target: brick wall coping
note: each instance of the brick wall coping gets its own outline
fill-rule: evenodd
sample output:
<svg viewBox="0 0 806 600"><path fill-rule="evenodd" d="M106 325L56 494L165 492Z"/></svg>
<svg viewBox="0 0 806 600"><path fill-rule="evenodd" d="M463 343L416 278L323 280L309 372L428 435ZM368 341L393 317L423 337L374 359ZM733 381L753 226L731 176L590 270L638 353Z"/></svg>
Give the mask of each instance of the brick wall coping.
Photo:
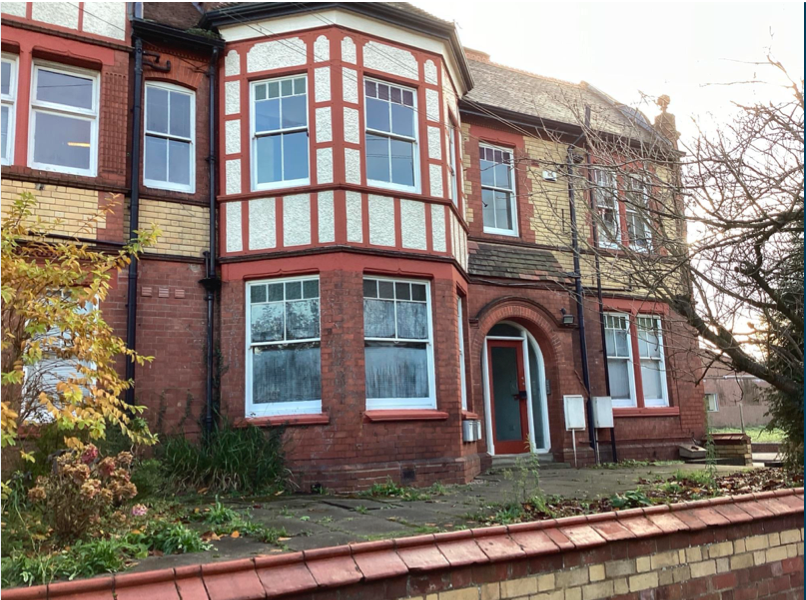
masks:
<svg viewBox="0 0 806 600"><path fill-rule="evenodd" d="M142 597L157 600L258 600L297 594L443 569L502 562L569 551L587 550L611 542L693 531L804 513L803 488L724 497L613 512L362 543L277 555L64 582L34 587L2 590L4 600L54 599L73 600L134 600Z"/></svg>

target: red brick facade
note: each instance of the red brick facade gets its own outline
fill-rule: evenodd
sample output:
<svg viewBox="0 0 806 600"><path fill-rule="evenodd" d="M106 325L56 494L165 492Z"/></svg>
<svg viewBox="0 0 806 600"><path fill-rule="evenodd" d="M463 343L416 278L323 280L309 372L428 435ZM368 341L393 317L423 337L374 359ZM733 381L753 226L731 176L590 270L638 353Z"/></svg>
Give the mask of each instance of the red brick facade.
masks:
<svg viewBox="0 0 806 600"><path fill-rule="evenodd" d="M537 341L545 368L550 449L556 461L573 461L571 434L564 430L563 395L584 394L578 324L562 325L563 312L576 315L567 248L564 255L541 237L530 168L541 168L520 128L462 113L457 101L472 83L463 71L464 55L447 36L412 31L390 34L359 16L350 26L323 23L275 35L259 26L235 29L237 21L222 24L217 98L217 241L222 287L216 299L215 345L221 414L232 422L271 426L286 423L289 464L303 490L317 483L332 489L364 487L388 479L416 485L469 481L490 464L492 449L485 429L480 441L463 442L463 420L486 421L483 348L490 328L505 320L520 325ZM141 227L156 218L164 232L159 246L140 262L137 295L137 351L155 360L136 370L136 400L148 407L147 419L158 432L197 435L205 405L206 310L202 253L210 247L206 224L209 195L209 49L145 34L144 81L168 82L195 92L195 184L193 194L144 187L140 164ZM16 103L17 132L12 165L3 167L4 179L95 192L102 207L112 193L129 194L129 147L133 134L142 145L143 133L131 131L132 49L128 25L125 40L106 39L32 21L30 3L25 17L3 16L3 51L19 55L19 92ZM248 282L299 275L319 276L322 413L252 418L246 414L246 291ZM362 280L366 276L402 277L429 284L436 405L428 410L367 411ZM30 75L33 55L101 71L97 178L32 170L27 166ZM646 302L637 311L663 314L669 407L617 409L615 429L619 458L674 458L677 445L704 433L702 390L692 375L701 368L693 352L695 342L683 323L659 306ZM251 85L257 80L305 74L308 88L309 179L305 185L268 191L252 191ZM406 192L374 185L368 178L366 163L364 76L415 91L418 183ZM518 236L490 235L483 231L479 142L511 148L516 162ZM597 302L589 294L584 301L592 395L605 395L603 354ZM122 272L102 309L121 336L126 332L128 278ZM522 259L520 273L478 267L483 247L532 253L536 260ZM97 241L119 244L127 239L128 197L97 231ZM456 298L462 297L467 407L463 410ZM271 201L271 243L256 244L252 239L267 232L266 213L254 218L256 202ZM629 289L612 289L605 294L608 306L619 308L631 303ZM593 461L585 433L577 433L579 463ZM188 5L173 15L187 27L197 9ZM450 134L462 119L468 127L451 152ZM610 431L599 431L603 458L609 456ZM449 172L457 170L457 193L452 197ZM284 65L260 62L263 52Z"/></svg>

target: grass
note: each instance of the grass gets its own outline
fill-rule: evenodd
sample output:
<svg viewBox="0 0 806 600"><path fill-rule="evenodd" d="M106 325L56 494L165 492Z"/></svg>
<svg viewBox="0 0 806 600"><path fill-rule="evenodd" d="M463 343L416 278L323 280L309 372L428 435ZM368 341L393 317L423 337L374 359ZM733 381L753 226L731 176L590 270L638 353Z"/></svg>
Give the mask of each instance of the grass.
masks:
<svg viewBox="0 0 806 600"><path fill-rule="evenodd" d="M784 431L777 429L769 431L763 426L752 426L750 427L745 427L745 433L750 436L752 442L763 443L770 443L783 442L785 437ZM741 433L740 427L724 427L722 428L713 428L711 433Z"/></svg>

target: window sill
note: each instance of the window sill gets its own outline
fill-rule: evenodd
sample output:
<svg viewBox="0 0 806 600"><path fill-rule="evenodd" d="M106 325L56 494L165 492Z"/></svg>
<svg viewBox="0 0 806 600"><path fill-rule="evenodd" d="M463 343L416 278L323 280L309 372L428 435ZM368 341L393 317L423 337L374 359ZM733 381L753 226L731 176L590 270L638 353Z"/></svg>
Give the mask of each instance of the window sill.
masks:
<svg viewBox="0 0 806 600"><path fill-rule="evenodd" d="M311 414L289 415L254 417L244 418L240 419L235 422L235 427L246 427L250 425L260 427L279 426L284 425L293 426L316 425L324 425L329 424L329 415L325 413L319 414Z"/></svg>
<svg viewBox="0 0 806 600"><path fill-rule="evenodd" d="M463 410L462 413L462 419L465 420L480 420L480 416L476 413L465 410Z"/></svg>
<svg viewBox="0 0 806 600"><path fill-rule="evenodd" d="M449 417L448 413L432 409L418 410L403 410L373 410L365 411L364 415L367 420L371 422L410 421L445 420Z"/></svg>
<svg viewBox="0 0 806 600"><path fill-rule="evenodd" d="M613 408L613 414L615 418L644 417L662 417L679 416L680 412L679 407L653 407L631 408Z"/></svg>

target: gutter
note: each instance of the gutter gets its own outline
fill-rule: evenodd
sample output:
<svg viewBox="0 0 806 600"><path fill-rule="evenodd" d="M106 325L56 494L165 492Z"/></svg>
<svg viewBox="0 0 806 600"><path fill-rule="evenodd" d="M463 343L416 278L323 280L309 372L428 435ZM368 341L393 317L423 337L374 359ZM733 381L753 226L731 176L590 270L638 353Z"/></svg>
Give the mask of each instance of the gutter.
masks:
<svg viewBox="0 0 806 600"><path fill-rule="evenodd" d="M208 165L209 187L209 250L204 253L206 266L206 276L200 282L206 290L205 298L207 311L206 320L206 364L205 431L208 435L212 433L214 425L214 369L215 365L214 334L214 318L215 296L221 285L221 281L216 274L216 217L217 213L216 198L216 175L217 161L216 128L216 86L219 49L215 46L212 51L208 72L209 94L209 148Z"/></svg>
<svg viewBox="0 0 806 600"><path fill-rule="evenodd" d="M135 233L139 228L139 187L140 159L140 136L142 112L143 68L143 56L142 39L134 33L134 52L135 58L132 112L132 131L130 151L130 224L129 240L133 241L136 237ZM127 322L126 345L129 350L136 351L137 288L139 260L133 256L128 269L127 306ZM127 381L134 382L136 364L133 358L128 358L125 365L125 377ZM135 391L133 385L125 391L125 400L128 405L135 405Z"/></svg>
<svg viewBox="0 0 806 600"><path fill-rule="evenodd" d="M574 161L573 150L577 143L586 136L584 130L575 141L567 147L566 156L566 164L568 179L569 215L571 226L575 291L574 293L577 304L578 329L579 333L582 364L583 383L587 393L586 408L590 446L594 452L595 463L599 465L600 459L593 416L593 411L585 326L581 275L578 227L576 217L575 191L573 183ZM585 106L585 119L586 127L590 122L590 106Z"/></svg>

